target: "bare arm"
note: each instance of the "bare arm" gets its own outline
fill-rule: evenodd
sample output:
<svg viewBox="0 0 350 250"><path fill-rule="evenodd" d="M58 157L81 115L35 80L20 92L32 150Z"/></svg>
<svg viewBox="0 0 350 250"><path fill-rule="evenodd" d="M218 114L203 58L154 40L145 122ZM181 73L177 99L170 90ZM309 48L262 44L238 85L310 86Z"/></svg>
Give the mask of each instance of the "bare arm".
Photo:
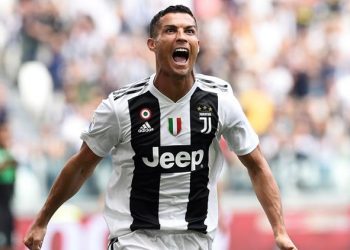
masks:
<svg viewBox="0 0 350 250"><path fill-rule="evenodd" d="M38 214L35 220L31 226L24 239L24 242L27 247L32 250L40 249L46 230L47 225L53 215L60 206L77 192L85 181L91 176L95 168L102 158L94 154L88 146L84 143L78 153L70 158L55 181L50 191L47 199L44 205Z"/></svg>
<svg viewBox="0 0 350 250"><path fill-rule="evenodd" d="M247 167L250 178L252 182L253 187L258 199L262 206L265 212L272 227L275 238L277 244L280 249L288 249L295 250L297 249L292 242L289 237L286 230L284 223L280 194L279 189L268 164L261 152L259 146L249 154L243 156L239 156L240 161Z"/></svg>

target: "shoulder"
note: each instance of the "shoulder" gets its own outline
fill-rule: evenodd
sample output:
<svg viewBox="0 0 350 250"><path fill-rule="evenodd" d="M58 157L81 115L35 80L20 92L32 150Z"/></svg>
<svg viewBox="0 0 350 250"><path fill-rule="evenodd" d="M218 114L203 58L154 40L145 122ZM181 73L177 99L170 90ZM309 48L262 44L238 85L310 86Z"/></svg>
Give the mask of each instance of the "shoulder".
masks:
<svg viewBox="0 0 350 250"><path fill-rule="evenodd" d="M150 77L148 77L141 80L128 84L121 88L116 90L109 93L108 97L103 100L100 104L98 108L101 112L110 112L115 113L119 115L127 110L128 110L128 102L130 99L147 91L149 84Z"/></svg>
<svg viewBox="0 0 350 250"><path fill-rule="evenodd" d="M230 83L220 78L212 76L201 74L196 74L196 79L200 88L206 91L213 92L211 93L216 93L218 97L221 104L222 109L226 112L231 113L235 110L240 110L241 106L238 100L233 91Z"/></svg>
<svg viewBox="0 0 350 250"><path fill-rule="evenodd" d="M148 86L149 86L149 82L151 77L148 77L141 80L128 84L125 86L119 89L114 91L110 94L110 98L114 100L112 101L117 101L119 100L124 101L125 99L129 99L139 94L144 93Z"/></svg>
<svg viewBox="0 0 350 250"><path fill-rule="evenodd" d="M196 74L195 77L200 87L206 90L218 93L218 94L223 93L221 94L228 93L232 94L232 89L230 84L226 81L220 78L212 76L201 74Z"/></svg>

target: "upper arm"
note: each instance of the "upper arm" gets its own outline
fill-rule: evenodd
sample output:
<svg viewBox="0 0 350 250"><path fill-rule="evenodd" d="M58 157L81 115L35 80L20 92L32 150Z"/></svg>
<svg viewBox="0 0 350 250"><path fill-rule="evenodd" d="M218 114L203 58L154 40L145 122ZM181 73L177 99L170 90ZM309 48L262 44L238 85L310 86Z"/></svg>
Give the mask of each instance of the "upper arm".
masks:
<svg viewBox="0 0 350 250"><path fill-rule="evenodd" d="M266 167L268 166L268 165L260 149L260 146L257 146L253 151L247 154L238 156L239 159L248 170L251 173L253 173L257 171L262 170Z"/></svg>
<svg viewBox="0 0 350 250"><path fill-rule="evenodd" d="M221 113L223 127L222 134L226 141L230 150L235 152L238 155L246 155L252 152L256 148L259 143L259 139L258 136L252 127L246 116L243 111L238 101L233 94L228 94L222 98Z"/></svg>
<svg viewBox="0 0 350 250"><path fill-rule="evenodd" d="M79 152L78 153L78 157L81 158L82 161L94 163L98 163L103 157L101 157L94 153L89 147L86 143L87 142L83 142Z"/></svg>
<svg viewBox="0 0 350 250"><path fill-rule="evenodd" d="M84 141L79 151L72 159L73 160L73 164L77 166L80 170L80 171L83 175L85 173L88 177L92 173L97 165L102 159L104 157L101 157L95 154ZM74 164L75 161L76 164Z"/></svg>
<svg viewBox="0 0 350 250"><path fill-rule="evenodd" d="M116 114L114 107L114 101L112 96L110 94L109 98L102 101L95 111L89 129L83 132L80 137L97 156L103 157L107 155L110 151L113 146L117 145L120 139L121 132L119 120Z"/></svg>

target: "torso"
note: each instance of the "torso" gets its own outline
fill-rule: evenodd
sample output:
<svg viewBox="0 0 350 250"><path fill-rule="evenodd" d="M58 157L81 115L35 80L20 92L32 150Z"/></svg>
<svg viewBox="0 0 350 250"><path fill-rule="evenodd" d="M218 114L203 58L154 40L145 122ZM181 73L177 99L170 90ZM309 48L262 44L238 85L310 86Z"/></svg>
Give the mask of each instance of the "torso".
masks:
<svg viewBox="0 0 350 250"><path fill-rule="evenodd" d="M203 75L197 75L195 83L188 93L176 102L172 101L155 88L152 77L126 87L113 93L110 97L117 119L119 133L117 142L110 142L114 147L112 151L114 167L108 187L105 213L112 237L139 229L182 230L193 230L205 233L215 230L217 223L217 209L216 182L222 167L223 158L219 149L219 141L225 125L224 103L228 99L222 96L231 91L227 83L216 81Z"/></svg>

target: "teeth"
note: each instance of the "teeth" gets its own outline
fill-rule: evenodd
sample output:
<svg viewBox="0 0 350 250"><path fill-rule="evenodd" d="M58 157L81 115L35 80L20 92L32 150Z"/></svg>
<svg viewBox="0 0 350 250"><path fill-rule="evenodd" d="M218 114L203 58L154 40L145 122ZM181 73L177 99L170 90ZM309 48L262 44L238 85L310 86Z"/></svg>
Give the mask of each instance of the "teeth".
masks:
<svg viewBox="0 0 350 250"><path fill-rule="evenodd" d="M182 48L179 48L175 49L175 52L188 52L188 49Z"/></svg>

